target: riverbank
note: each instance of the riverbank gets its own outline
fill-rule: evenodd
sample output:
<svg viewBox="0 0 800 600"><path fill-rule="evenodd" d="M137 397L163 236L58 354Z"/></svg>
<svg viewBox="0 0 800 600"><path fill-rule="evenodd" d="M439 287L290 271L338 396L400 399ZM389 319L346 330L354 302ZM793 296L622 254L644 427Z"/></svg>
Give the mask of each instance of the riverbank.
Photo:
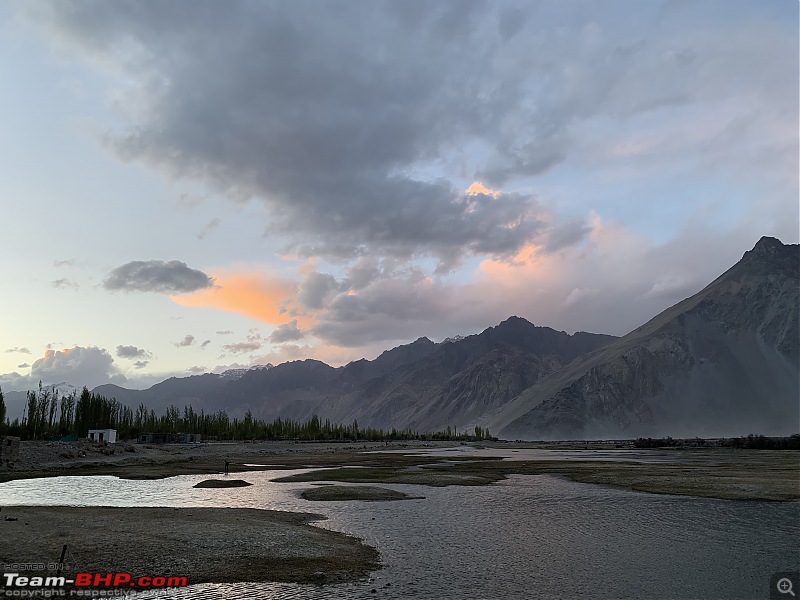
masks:
<svg viewBox="0 0 800 600"><path fill-rule="evenodd" d="M45 570L26 570L22 575L35 577L56 575L46 570L47 563L58 563L63 546L67 544L65 578L73 578L76 572L129 573L134 577L186 577L187 584L267 581L309 583L330 583L357 580L380 568L378 551L352 537L308 524L324 517L314 514L248 509L180 508L55 507L5 506L0 513L0 561L9 565L22 563L44 565Z"/></svg>
<svg viewBox="0 0 800 600"><path fill-rule="evenodd" d="M321 481L359 483L395 483L434 486L465 485L487 485L513 474L556 474L584 483L607 485L645 492L737 500L789 501L800 500L800 450L751 450L711 448L640 450L633 451L613 449L617 454L611 459L608 446L588 445L582 450L573 444L547 445L547 450L557 450L546 460L523 460L513 453L521 449L538 447L533 444L456 444L452 442L399 441L395 442L342 442L301 443L295 442L219 443L158 445L118 444L114 448L83 443L47 442L22 442L19 459L11 467L0 468L0 481L61 475L110 475L132 479L154 479L184 474L221 474L227 459L230 473L272 469L293 469L323 467L329 470L293 476L291 481ZM479 455L478 448L509 451L505 459ZM448 452L447 460L424 451L455 447L466 452Z"/></svg>

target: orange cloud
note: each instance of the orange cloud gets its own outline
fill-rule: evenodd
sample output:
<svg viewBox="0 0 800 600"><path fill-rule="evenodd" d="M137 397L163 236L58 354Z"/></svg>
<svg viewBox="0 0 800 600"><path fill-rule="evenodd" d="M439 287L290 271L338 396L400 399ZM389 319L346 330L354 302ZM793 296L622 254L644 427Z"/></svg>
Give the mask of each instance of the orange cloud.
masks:
<svg viewBox="0 0 800 600"><path fill-rule="evenodd" d="M283 309L289 302L297 291L297 283L261 273L232 273L218 272L213 274L215 281L215 287L190 294L170 297L175 302L183 306L196 307L210 307L232 312L236 312L271 325L278 325L297 318L300 323L300 318L289 314Z"/></svg>
<svg viewBox="0 0 800 600"><path fill-rule="evenodd" d="M496 199L500 196L500 192L495 191L488 188L480 182L474 182L467 188L466 193L468 195L485 195L490 196Z"/></svg>

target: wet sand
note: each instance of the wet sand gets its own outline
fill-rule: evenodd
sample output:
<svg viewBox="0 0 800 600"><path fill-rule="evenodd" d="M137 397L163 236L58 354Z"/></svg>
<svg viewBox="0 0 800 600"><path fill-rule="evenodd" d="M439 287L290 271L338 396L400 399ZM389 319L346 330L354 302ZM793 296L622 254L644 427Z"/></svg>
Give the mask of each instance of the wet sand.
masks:
<svg viewBox="0 0 800 600"><path fill-rule="evenodd" d="M175 576L188 578L188 585L206 582L270 581L308 583L342 582L357 579L380 567L377 550L350 536L309 525L322 517L312 514L249 509L181 508L51 507L11 507L0 510L0 563L58 563L64 543L67 550L63 575L70 579L77 572L127 572L136 577ZM46 577L56 573L36 570L21 574Z"/></svg>
<svg viewBox="0 0 800 600"><path fill-rule="evenodd" d="M348 501L352 500L369 502L402 500L413 499L425 499L421 496L411 496L405 493L385 488L370 486L346 486L327 485L308 489L302 492L301 497L307 500L314 501Z"/></svg>

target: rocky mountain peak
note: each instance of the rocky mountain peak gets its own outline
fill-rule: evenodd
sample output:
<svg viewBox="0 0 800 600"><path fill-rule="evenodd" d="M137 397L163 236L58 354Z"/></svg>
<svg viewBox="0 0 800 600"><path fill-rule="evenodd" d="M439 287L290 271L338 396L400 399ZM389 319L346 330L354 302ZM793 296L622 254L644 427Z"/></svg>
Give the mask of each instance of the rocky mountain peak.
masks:
<svg viewBox="0 0 800 600"><path fill-rule="evenodd" d="M752 250L748 252L746 252L744 256L746 256L750 253L759 254L776 255L784 250L785 246L779 239L773 237L763 236L756 244Z"/></svg>

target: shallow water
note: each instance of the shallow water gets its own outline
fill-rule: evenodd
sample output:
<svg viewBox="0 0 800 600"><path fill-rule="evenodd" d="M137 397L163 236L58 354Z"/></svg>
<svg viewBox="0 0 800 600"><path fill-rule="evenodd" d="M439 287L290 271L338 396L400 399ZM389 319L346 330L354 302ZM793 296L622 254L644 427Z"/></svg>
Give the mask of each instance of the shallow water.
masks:
<svg viewBox="0 0 800 600"><path fill-rule="evenodd" d="M61 477L0 483L0 504L245 507L322 513L329 519L315 525L357 536L379 549L385 568L374 573L372 581L330 586L282 584L202 584L170 592L170 598L429 598L433 599L492 598L768 598L769 575L778 570L796 570L800 564L800 503L739 502L648 494L578 483L550 475L516 476L489 486L435 488L407 485L380 485L427 498L387 503L311 502L298 497L308 483L273 483L269 479L290 473L278 470L235 474L255 485L251 487L219 490L191 488L209 476L191 475L152 481L134 481L105 477Z"/></svg>

